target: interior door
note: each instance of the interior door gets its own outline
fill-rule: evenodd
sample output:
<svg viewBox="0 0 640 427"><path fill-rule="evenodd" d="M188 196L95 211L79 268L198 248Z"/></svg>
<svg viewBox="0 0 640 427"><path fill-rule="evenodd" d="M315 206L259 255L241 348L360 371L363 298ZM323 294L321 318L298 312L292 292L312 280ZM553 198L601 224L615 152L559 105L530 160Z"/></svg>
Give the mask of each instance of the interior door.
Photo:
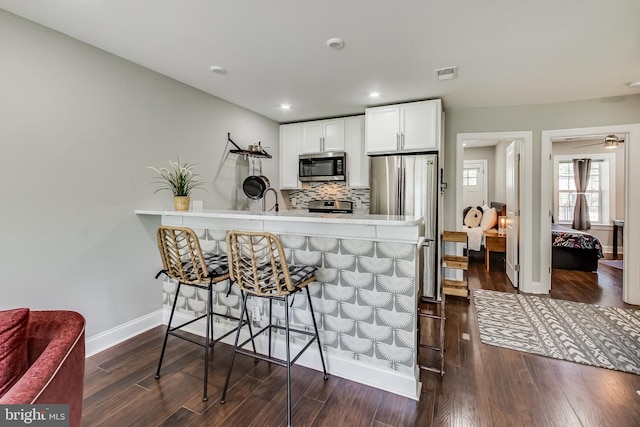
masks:
<svg viewBox="0 0 640 427"><path fill-rule="evenodd" d="M488 203L488 192L486 174L486 160L464 160L463 177L463 207L471 206L473 207L482 206Z"/></svg>
<svg viewBox="0 0 640 427"><path fill-rule="evenodd" d="M506 236L506 274L514 287L519 287L519 228L520 186L519 178L520 174L520 165L521 141L515 140L508 145L506 152L506 201L507 213Z"/></svg>

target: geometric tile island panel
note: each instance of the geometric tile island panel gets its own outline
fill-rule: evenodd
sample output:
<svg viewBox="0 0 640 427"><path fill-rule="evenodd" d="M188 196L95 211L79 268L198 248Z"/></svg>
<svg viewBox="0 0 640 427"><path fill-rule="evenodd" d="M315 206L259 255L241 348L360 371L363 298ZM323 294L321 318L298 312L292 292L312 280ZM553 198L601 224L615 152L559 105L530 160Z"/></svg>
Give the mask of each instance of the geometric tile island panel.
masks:
<svg viewBox="0 0 640 427"><path fill-rule="evenodd" d="M485 290L474 290L473 296L481 339L483 343L558 359L637 374L640 374L640 310L626 309L532 296Z"/></svg>
<svg viewBox="0 0 640 427"><path fill-rule="evenodd" d="M296 235L280 235L289 264L317 265L317 281L309 285L322 343L326 350L377 367L413 375L416 356L416 308L417 304L416 261L416 248L413 244L321 237L308 237ZM229 280L214 284L214 313L239 316L240 293L237 287L232 286L229 294ZM196 291L189 287L182 287L176 309L180 312L195 317L205 312L206 292ZM226 253L226 230L212 229L196 229L203 252ZM289 308L292 321L299 327L313 327L306 296L298 295ZM268 306L267 301L249 298L248 305L254 324L263 325L267 324ZM165 305L172 305L177 285L167 278L164 283L163 301ZM273 311L274 323L284 323L284 304L274 302ZM217 318L221 322L227 322L225 318Z"/></svg>

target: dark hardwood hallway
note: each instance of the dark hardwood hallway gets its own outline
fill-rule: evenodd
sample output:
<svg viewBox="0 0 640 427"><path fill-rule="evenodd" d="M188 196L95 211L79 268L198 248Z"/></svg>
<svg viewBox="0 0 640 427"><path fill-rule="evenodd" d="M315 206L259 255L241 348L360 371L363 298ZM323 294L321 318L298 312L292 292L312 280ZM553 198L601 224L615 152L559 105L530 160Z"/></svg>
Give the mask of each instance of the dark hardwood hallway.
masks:
<svg viewBox="0 0 640 427"><path fill-rule="evenodd" d="M373 426L497 426L617 426L640 426L640 376L557 360L481 344L472 303L462 298L447 297L445 377L429 372L422 372L423 392L419 402L332 376L325 383L321 373L298 366L293 369L293 426ZM170 339L162 379L155 380L154 375L162 340L163 329L158 327L87 359L83 421L83 426L286 426L286 377L284 369L238 356L226 405L220 405L219 398L228 366L230 346L216 345L209 381L209 402L202 402L202 350L196 346L176 339ZM597 274L556 270L552 276L552 297L619 307L640 308L623 304L621 297L622 271L602 264ZM470 269L470 287L515 292L503 273L494 270L486 272L483 264L474 263Z"/></svg>

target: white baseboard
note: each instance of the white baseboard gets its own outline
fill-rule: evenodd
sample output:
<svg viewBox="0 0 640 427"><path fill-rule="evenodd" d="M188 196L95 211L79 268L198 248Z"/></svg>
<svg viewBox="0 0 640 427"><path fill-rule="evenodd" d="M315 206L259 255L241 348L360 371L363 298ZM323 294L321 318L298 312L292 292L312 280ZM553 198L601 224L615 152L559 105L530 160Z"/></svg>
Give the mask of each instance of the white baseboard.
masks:
<svg viewBox="0 0 640 427"><path fill-rule="evenodd" d="M85 350L87 358L109 348L126 340L146 331L163 323L163 310L161 309L116 327L93 336L86 339Z"/></svg>
<svg viewBox="0 0 640 427"><path fill-rule="evenodd" d="M535 294L549 294L549 289L544 285L540 282L531 282L526 286L526 290L523 290L521 285L520 287L521 291L528 293Z"/></svg>
<svg viewBox="0 0 640 427"><path fill-rule="evenodd" d="M323 351L327 372L331 375L343 378L380 389L415 400L420 400L421 384L418 380L419 374L417 368L415 375L409 375L365 364L357 360L344 357L327 351ZM304 352L296 362L297 364L322 372L322 367L316 343L313 343L308 351ZM285 350L284 335L274 333L272 339L272 355L284 360ZM187 325L184 330L201 336L205 336L205 327L204 320ZM214 323L214 338L221 336L235 327L220 321L220 323ZM257 351L266 355L268 347L268 340L266 333L255 340ZM175 312L173 325L189 320L193 317ZM299 352L303 345L292 341L291 346L291 355L294 356ZM230 334L221 341L233 346L235 339L235 334ZM241 332L241 342L249 338L248 330L245 326ZM163 323L166 324L171 310L167 308L163 314ZM244 348L251 348L249 344Z"/></svg>
<svg viewBox="0 0 640 427"><path fill-rule="evenodd" d="M605 255L612 255L613 253L613 246L611 245L607 246L603 246L602 248ZM622 256L623 254L623 247L619 247L617 252L618 256Z"/></svg>

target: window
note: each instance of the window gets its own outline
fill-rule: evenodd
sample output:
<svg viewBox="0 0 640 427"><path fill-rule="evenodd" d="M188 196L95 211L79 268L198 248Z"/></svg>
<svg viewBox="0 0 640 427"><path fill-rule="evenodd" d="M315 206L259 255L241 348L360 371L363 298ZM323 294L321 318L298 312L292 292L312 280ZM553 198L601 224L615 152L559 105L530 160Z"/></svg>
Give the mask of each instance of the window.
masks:
<svg viewBox="0 0 640 427"><path fill-rule="evenodd" d="M614 192L612 188L613 178L610 174L614 168L614 156L607 154L591 155L555 156L555 175L556 199L554 204L555 217L559 223L572 223L577 193L575 183L572 158L591 158L590 175L585 195L589 209L589 216L592 224L608 224L613 214L610 207L614 204L613 196Z"/></svg>
<svg viewBox="0 0 640 427"><path fill-rule="evenodd" d="M475 168L464 168L463 173L463 186L474 186L478 185L478 175L480 171L480 169L473 167Z"/></svg>

